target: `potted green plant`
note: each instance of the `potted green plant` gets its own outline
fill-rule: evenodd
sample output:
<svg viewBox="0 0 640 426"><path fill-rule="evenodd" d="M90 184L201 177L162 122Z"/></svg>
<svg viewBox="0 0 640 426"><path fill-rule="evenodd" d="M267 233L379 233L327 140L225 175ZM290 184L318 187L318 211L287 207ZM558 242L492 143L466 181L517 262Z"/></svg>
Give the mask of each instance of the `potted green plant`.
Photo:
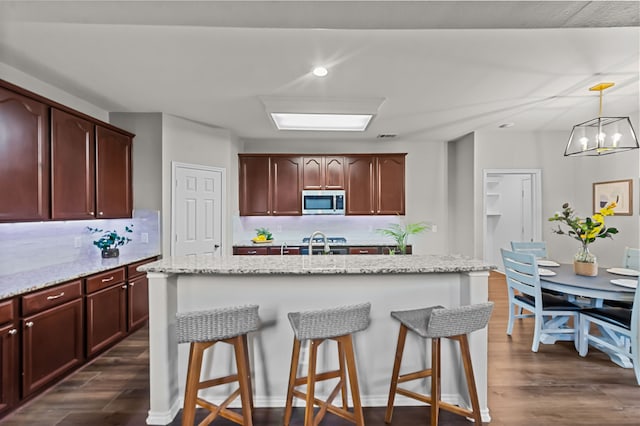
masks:
<svg viewBox="0 0 640 426"><path fill-rule="evenodd" d="M419 222L417 223L410 223L403 226L403 225L395 223L391 224L386 228L382 228L376 229L376 232L394 239L396 243L396 249L390 248L388 253L393 254L397 253L402 254L406 254L409 235L415 235L430 229L430 225L425 222Z"/></svg>
<svg viewBox="0 0 640 426"><path fill-rule="evenodd" d="M105 230L97 228L87 227L88 230L93 234L97 233L102 235L92 243L101 250L101 254L103 258L111 258L119 256L119 247L129 243L132 239L118 234L116 230ZM133 224L125 227L125 233L133 233Z"/></svg>

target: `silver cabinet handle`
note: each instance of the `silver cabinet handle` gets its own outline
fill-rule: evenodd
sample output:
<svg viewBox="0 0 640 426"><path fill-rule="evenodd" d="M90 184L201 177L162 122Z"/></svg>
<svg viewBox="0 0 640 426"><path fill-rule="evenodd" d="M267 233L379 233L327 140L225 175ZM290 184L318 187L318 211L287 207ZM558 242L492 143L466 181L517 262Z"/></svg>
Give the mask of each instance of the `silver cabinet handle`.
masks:
<svg viewBox="0 0 640 426"><path fill-rule="evenodd" d="M135 283L136 282L132 282L128 284L132 287L134 287Z"/></svg>
<svg viewBox="0 0 640 426"><path fill-rule="evenodd" d="M17 330L15 328L10 330L9 330L8 334L11 335L13 335L17 334Z"/></svg>
<svg viewBox="0 0 640 426"><path fill-rule="evenodd" d="M90 215L94 215L94 211L90 211L89 213Z"/></svg>
<svg viewBox="0 0 640 426"><path fill-rule="evenodd" d="M258 252L255 250L251 250L253 251L248 251L247 254L255 254Z"/></svg>
<svg viewBox="0 0 640 426"><path fill-rule="evenodd" d="M122 285L121 287L122 289L126 289L127 287L127 285Z"/></svg>
<svg viewBox="0 0 640 426"><path fill-rule="evenodd" d="M366 250L359 250L359 253L362 254L366 254L370 251Z"/></svg>
<svg viewBox="0 0 640 426"><path fill-rule="evenodd" d="M104 283L105 282L109 282L113 280L114 278L114 276L110 276L112 277L100 280Z"/></svg>
<svg viewBox="0 0 640 426"><path fill-rule="evenodd" d="M62 292L61 293L57 295L49 296L48 295L47 300L54 300L64 296L65 294L66 293Z"/></svg>
<svg viewBox="0 0 640 426"><path fill-rule="evenodd" d="M27 321L29 322L26 322L25 326L28 328L30 328L35 324L31 321Z"/></svg>
<svg viewBox="0 0 640 426"><path fill-rule="evenodd" d="M104 213L102 211L98 213L101 217Z"/></svg>

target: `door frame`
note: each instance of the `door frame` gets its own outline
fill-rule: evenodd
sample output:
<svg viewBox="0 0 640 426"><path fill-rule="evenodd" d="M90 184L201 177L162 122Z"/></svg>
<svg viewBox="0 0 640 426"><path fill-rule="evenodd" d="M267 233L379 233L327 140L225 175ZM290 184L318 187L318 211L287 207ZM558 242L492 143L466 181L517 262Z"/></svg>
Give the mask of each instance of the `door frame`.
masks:
<svg viewBox="0 0 640 426"><path fill-rule="evenodd" d="M487 228L488 223L487 214L487 185L489 175L530 175L532 180L532 189L531 193L532 201L532 216L533 230L532 234L535 241L542 241L542 196L541 179L542 169L483 169L483 191L482 195L483 205L482 211L483 221L483 259L486 259L490 248L488 247Z"/></svg>
<svg viewBox="0 0 640 426"><path fill-rule="evenodd" d="M176 191L177 183L176 176L178 168L190 169L202 171L219 172L221 175L221 234L222 238L219 249L222 256L226 243L226 203L227 199L226 192L226 169L218 167L172 161L171 188L171 220L170 243L170 255L175 256L176 228L175 220L176 216Z"/></svg>

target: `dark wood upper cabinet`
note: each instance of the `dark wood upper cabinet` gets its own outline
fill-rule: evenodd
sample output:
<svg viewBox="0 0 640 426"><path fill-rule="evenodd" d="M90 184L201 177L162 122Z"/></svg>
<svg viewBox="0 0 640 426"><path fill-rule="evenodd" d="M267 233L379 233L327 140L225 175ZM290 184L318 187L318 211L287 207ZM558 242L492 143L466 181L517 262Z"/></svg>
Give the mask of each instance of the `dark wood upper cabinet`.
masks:
<svg viewBox="0 0 640 426"><path fill-rule="evenodd" d="M245 216L288 215L300 215L302 210L301 203L302 161L300 156L239 155L239 203L240 215Z"/></svg>
<svg viewBox="0 0 640 426"><path fill-rule="evenodd" d="M241 156L239 159L239 203L240 215L247 216L254 216L271 215L271 196L270 173L270 162L268 156Z"/></svg>
<svg viewBox="0 0 640 426"><path fill-rule="evenodd" d="M326 189L330 190L345 189L345 180L344 157L340 156L315 156L311 157L303 157L303 172L302 185L304 190L319 190Z"/></svg>
<svg viewBox="0 0 640 426"><path fill-rule="evenodd" d="M375 214L375 195L374 191L375 177L375 157L371 155L346 156L346 214L351 215L370 215Z"/></svg>
<svg viewBox="0 0 640 426"><path fill-rule="evenodd" d="M300 157L271 157L271 185L273 197L272 200L272 215L302 215L301 189L302 171L302 161Z"/></svg>
<svg viewBox="0 0 640 426"><path fill-rule="evenodd" d="M98 219L115 218L128 218L132 216L132 174L131 159L132 140L131 136L97 125L96 130L96 210Z"/></svg>
<svg viewBox="0 0 640 426"><path fill-rule="evenodd" d="M405 215L405 155L382 155L377 157L376 177L377 181L376 202L376 214L385 215Z"/></svg>
<svg viewBox="0 0 640 426"><path fill-rule="evenodd" d="M95 135L94 124L84 119L52 107L51 114L51 213L52 219L90 219L95 218Z"/></svg>
<svg viewBox="0 0 640 426"><path fill-rule="evenodd" d="M354 155L346 158L346 178L347 182L346 189L346 215L405 215L405 154L380 154L378 155Z"/></svg>
<svg viewBox="0 0 640 426"><path fill-rule="evenodd" d="M50 178L48 106L4 88L0 87L0 221L4 222L48 220L49 216L49 186Z"/></svg>

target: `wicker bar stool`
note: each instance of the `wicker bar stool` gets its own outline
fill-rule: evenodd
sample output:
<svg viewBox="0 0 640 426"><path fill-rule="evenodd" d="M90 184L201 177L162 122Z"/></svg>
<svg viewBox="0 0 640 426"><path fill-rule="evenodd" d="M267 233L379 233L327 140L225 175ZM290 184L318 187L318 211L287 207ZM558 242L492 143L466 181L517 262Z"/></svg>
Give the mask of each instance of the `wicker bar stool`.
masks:
<svg viewBox="0 0 640 426"><path fill-rule="evenodd" d="M294 332L294 338L290 374L284 420L284 425L288 426L291 419L293 396L306 400L304 426L318 425L328 411L359 426L364 425L363 413L360 398L352 339L352 334L365 329L369 326L370 303L359 304L322 310L289 313L288 317ZM329 338L337 342L340 369L316 374L317 353L319 345ZM338 378L338 382L325 401L315 398L315 382ZM309 356L307 376L297 377L301 342L309 339ZM353 404L353 412L348 410L346 375L348 374ZM341 406L331 404L339 391L343 400ZM295 388L306 383L306 393ZM317 404L320 408L314 418L314 408Z"/></svg>
<svg viewBox="0 0 640 426"><path fill-rule="evenodd" d="M391 312L391 316L401 322L390 388L387 408L385 416L385 422L390 424L392 418L395 395L399 394L431 405L431 426L438 425L439 408L461 415L473 418L477 426L482 424L480 409L469 349L467 334L473 331L484 328L487 324L493 309L493 302L478 304L446 309L441 306L436 306L420 309ZM441 377L441 337L459 341L472 410L440 401L441 389L440 385ZM409 330L417 333L421 338L432 338L432 364L431 368L400 375L400 369L406 336ZM398 387L399 383L425 378L431 376L431 395L424 395Z"/></svg>
<svg viewBox="0 0 640 426"><path fill-rule="evenodd" d="M216 417L221 416L241 425L252 426L252 412L253 405L247 341L247 333L258 329L259 324L258 305L243 306L222 308L213 310L178 313L176 317L176 326L178 343L190 343L189 362L185 390L184 404L182 416L182 425L193 425L195 416L196 406L206 408L211 412L199 425L206 425L212 422ZM201 381L201 372L203 355L204 351L219 342L223 342L232 345L234 349L237 370L236 374ZM198 390L233 382L238 382L239 387L219 405L198 397ZM228 409L227 406L240 395L242 407L242 415Z"/></svg>

